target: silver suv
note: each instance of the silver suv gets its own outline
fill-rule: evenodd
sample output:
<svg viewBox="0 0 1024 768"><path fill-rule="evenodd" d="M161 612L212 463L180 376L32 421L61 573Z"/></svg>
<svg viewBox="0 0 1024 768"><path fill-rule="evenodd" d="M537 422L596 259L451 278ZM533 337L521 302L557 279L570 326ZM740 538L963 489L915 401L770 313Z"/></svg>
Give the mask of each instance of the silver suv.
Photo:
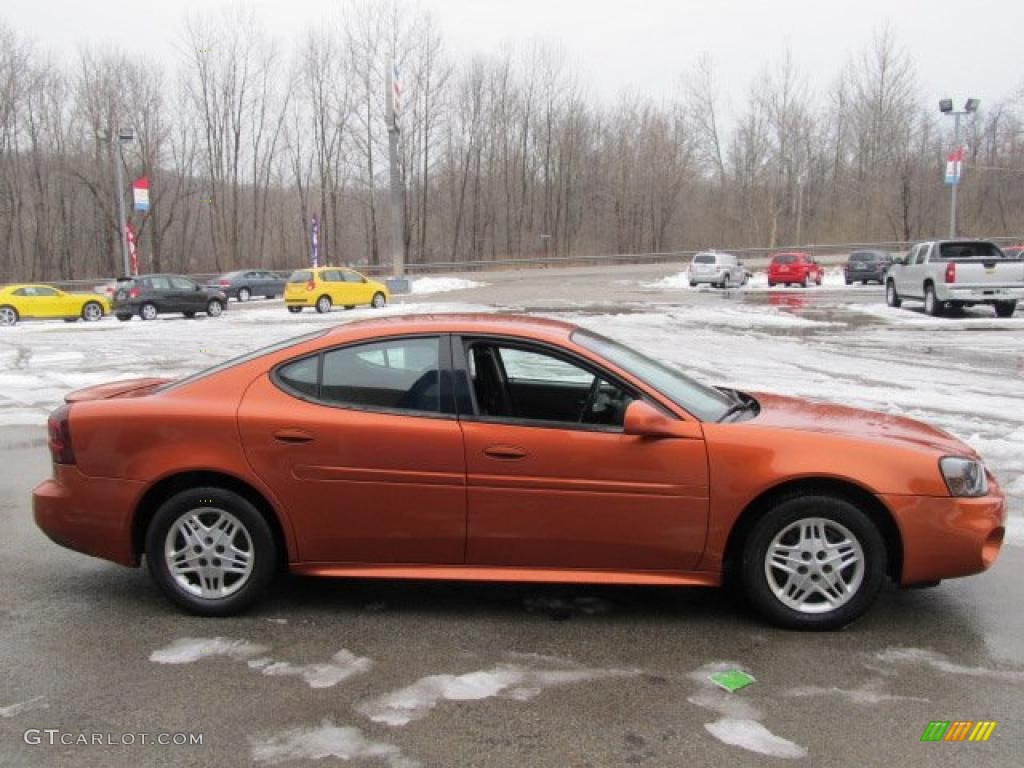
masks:
<svg viewBox="0 0 1024 768"><path fill-rule="evenodd" d="M716 287L725 288L745 285L750 276L735 255L709 251L697 253L690 264L689 273L689 283L691 287L695 287L699 284L708 283Z"/></svg>

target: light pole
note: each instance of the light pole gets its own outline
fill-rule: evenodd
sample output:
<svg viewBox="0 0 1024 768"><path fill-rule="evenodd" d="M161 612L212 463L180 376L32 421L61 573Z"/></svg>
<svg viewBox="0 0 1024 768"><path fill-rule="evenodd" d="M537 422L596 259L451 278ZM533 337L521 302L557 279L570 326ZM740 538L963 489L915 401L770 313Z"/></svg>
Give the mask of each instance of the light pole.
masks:
<svg viewBox="0 0 1024 768"><path fill-rule="evenodd" d="M940 113L954 116L954 153L960 153L960 120L961 116L975 113L980 105L980 100L976 98L968 98L963 110L953 110L953 99L946 98L939 101ZM951 186L950 238L957 238L957 204L958 188L960 180L959 167L950 182Z"/></svg>
<svg viewBox="0 0 1024 768"><path fill-rule="evenodd" d="M101 140L109 142L113 147L116 141L116 152L112 153L114 162L115 178L115 197L117 204L119 229L121 245L123 269L123 275L127 276L131 274L126 226L126 216L123 195L124 191L123 170L123 159L122 148L124 144L131 143L134 139L134 133L132 128L119 128L115 137L112 132L99 136Z"/></svg>

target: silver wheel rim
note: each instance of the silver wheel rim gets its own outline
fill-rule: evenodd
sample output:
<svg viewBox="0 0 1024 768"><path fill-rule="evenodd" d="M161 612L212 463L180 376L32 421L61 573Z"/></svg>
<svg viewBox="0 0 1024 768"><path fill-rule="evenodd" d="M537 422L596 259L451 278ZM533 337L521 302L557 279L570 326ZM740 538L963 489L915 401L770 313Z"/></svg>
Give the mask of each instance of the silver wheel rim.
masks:
<svg viewBox="0 0 1024 768"><path fill-rule="evenodd" d="M156 308L152 305L148 305L143 306L141 312L143 318L147 320L151 320L156 318L157 314Z"/></svg>
<svg viewBox="0 0 1024 768"><path fill-rule="evenodd" d="M327 312L330 308L330 301L325 297L318 300L318 309L322 312Z"/></svg>
<svg viewBox="0 0 1024 768"><path fill-rule="evenodd" d="M772 539L765 556L764 569L770 590L783 605L801 613L820 614L836 610L850 601L858 592L863 580L865 569L865 556L860 542L847 528L832 520L824 518L805 518L787 525Z"/></svg>
<svg viewBox="0 0 1024 768"><path fill-rule="evenodd" d="M220 303L216 301L212 301L208 306L207 311L209 315L214 316L219 316L222 310Z"/></svg>
<svg viewBox="0 0 1024 768"><path fill-rule="evenodd" d="M84 319L87 321L98 321L102 315L102 311L98 305L91 303L84 308Z"/></svg>
<svg viewBox="0 0 1024 768"><path fill-rule="evenodd" d="M378 293L374 296L373 303L373 307L379 308L384 305L384 299L382 295Z"/></svg>
<svg viewBox="0 0 1024 768"><path fill-rule="evenodd" d="M0 311L0 325L13 325L16 321L16 315L13 309L7 308L2 308Z"/></svg>
<svg viewBox="0 0 1024 768"><path fill-rule="evenodd" d="M165 565L178 587L190 595L205 599L220 599L232 595L245 586L251 576L255 559L252 540L247 530L233 514L214 507L201 507L183 513L170 528L165 539L164 552Z"/></svg>
<svg viewBox="0 0 1024 768"><path fill-rule="evenodd" d="M238 291L238 298L240 302L246 302L250 299L250 294L249 289L243 288Z"/></svg>

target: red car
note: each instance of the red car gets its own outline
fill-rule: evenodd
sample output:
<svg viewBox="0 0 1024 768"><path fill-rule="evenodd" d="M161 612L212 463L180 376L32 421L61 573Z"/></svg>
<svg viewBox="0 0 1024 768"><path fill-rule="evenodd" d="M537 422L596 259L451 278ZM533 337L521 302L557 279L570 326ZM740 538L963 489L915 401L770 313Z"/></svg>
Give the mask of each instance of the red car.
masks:
<svg viewBox="0 0 1024 768"><path fill-rule="evenodd" d="M1016 245L1014 246L1006 246L1001 249L1008 258L1017 259L1024 259L1024 245Z"/></svg>
<svg viewBox="0 0 1024 768"><path fill-rule="evenodd" d="M806 288L812 283L816 285L821 285L824 271L817 263L812 255L804 252L783 252L774 255L768 269L768 284L770 288L778 284L790 285L796 284Z"/></svg>

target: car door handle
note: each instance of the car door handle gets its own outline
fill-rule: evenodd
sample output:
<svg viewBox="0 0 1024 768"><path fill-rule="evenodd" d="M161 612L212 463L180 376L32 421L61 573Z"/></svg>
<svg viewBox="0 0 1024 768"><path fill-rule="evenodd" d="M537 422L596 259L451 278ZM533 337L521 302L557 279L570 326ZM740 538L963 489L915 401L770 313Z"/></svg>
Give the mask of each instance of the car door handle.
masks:
<svg viewBox="0 0 1024 768"><path fill-rule="evenodd" d="M488 456L499 459L508 460L515 460L527 457L527 452L520 447L507 445L495 445L484 448L483 453Z"/></svg>
<svg viewBox="0 0 1024 768"><path fill-rule="evenodd" d="M288 444L297 444L309 442L314 440L314 435L305 431L297 429L282 429L274 432L273 435L274 439L280 442Z"/></svg>

